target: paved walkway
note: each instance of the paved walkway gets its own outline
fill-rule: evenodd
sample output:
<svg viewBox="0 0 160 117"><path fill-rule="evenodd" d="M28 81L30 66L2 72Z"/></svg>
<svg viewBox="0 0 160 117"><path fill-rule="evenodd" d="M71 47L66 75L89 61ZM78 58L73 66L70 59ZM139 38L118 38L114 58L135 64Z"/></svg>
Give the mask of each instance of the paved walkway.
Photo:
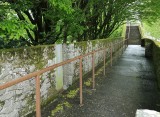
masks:
<svg viewBox="0 0 160 117"><path fill-rule="evenodd" d="M160 111L160 94L157 89L156 81L152 66L152 63L144 57L144 48L142 48L138 45L130 45L126 50L122 56L118 61L112 68L110 73L106 75L100 84L96 86L96 91L92 93L92 95L83 94L85 95L84 100L84 105L83 107L79 107L77 103L73 105L73 107L60 115L62 117L135 117L136 110L139 109L149 109L153 110Z"/></svg>

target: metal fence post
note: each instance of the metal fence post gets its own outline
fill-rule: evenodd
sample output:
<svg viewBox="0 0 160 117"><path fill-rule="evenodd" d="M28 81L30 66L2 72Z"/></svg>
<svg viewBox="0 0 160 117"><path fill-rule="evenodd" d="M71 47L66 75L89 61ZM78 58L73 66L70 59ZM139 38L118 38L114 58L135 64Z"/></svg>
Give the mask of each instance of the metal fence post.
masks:
<svg viewBox="0 0 160 117"><path fill-rule="evenodd" d="M120 41L118 42L119 48L118 53L119 51L119 58L121 54L121 41Z"/></svg>
<svg viewBox="0 0 160 117"><path fill-rule="evenodd" d="M104 74L105 76L105 71L106 59L106 50L104 48Z"/></svg>
<svg viewBox="0 0 160 117"><path fill-rule="evenodd" d="M124 39L122 43L123 49L123 53L124 51Z"/></svg>
<svg viewBox="0 0 160 117"><path fill-rule="evenodd" d="M110 54L110 60L111 58L110 63L112 67L112 55L113 47L112 49L112 44L111 42Z"/></svg>
<svg viewBox="0 0 160 117"><path fill-rule="evenodd" d="M129 44L129 39L127 39L127 48Z"/></svg>
<svg viewBox="0 0 160 117"><path fill-rule="evenodd" d="M79 81L80 89L80 107L83 106L83 86L82 81L83 83L82 78L82 56L79 60L79 65L80 79L80 83Z"/></svg>
<svg viewBox="0 0 160 117"><path fill-rule="evenodd" d="M127 38L126 40L126 49L127 47Z"/></svg>
<svg viewBox="0 0 160 117"><path fill-rule="evenodd" d="M93 52L92 55L92 80L93 86L92 84L93 91L95 88L95 62L94 58L95 60L94 56L95 52Z"/></svg>
<svg viewBox="0 0 160 117"><path fill-rule="evenodd" d="M125 39L123 42L123 51L125 51Z"/></svg>
<svg viewBox="0 0 160 117"><path fill-rule="evenodd" d="M38 74L36 77L36 117L41 117L41 107L40 94L40 77Z"/></svg>
<svg viewBox="0 0 160 117"><path fill-rule="evenodd" d="M127 38L125 41L125 48L127 48Z"/></svg>
<svg viewBox="0 0 160 117"><path fill-rule="evenodd" d="M121 42L121 56L123 53L123 39Z"/></svg>

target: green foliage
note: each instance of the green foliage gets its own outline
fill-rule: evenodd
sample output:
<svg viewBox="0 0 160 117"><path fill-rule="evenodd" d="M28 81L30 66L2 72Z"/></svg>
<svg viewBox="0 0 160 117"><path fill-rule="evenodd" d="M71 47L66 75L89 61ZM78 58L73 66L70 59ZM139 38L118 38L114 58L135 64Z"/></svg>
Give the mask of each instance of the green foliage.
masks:
<svg viewBox="0 0 160 117"><path fill-rule="evenodd" d="M8 20L0 21L0 37L5 39L4 40L4 41L8 41L8 39L15 39L19 40L22 36L22 38L26 38L27 36L26 29L30 30L33 29L33 26L27 22L26 21L22 21L14 19L12 19Z"/></svg>
<svg viewBox="0 0 160 117"><path fill-rule="evenodd" d="M99 38L99 39L116 36L119 36L121 32L121 28L118 28L123 24L124 24L126 19L130 20L133 19L137 19L138 16L149 21L157 19L160 13L158 9L159 1L157 0L114 0L116 1L110 0L47 0L37 0L33 1L27 0L15 0L17 1L11 0L2 0L0 3L0 35L1 41L6 44L11 42L15 42L16 39L20 41L13 44L17 44L9 47L17 47L25 45L28 46L43 44L53 44L57 42L60 43L65 43L69 42L78 41L93 40ZM5 47L4 45L0 45L1 47Z"/></svg>
<svg viewBox="0 0 160 117"><path fill-rule="evenodd" d="M110 35L111 38L117 37L121 37L123 32L123 25L121 26Z"/></svg>
<svg viewBox="0 0 160 117"><path fill-rule="evenodd" d="M66 12L67 14L71 14L74 10L72 7L72 0L49 0L50 5L53 7L55 7L61 10L62 11Z"/></svg>
<svg viewBox="0 0 160 117"><path fill-rule="evenodd" d="M145 22L143 23L144 33L149 35L150 36L157 38L155 39L160 39L160 29L159 31L160 24L160 20L156 20L156 22L152 22L152 23Z"/></svg>
<svg viewBox="0 0 160 117"><path fill-rule="evenodd" d="M154 22L160 18L160 12L159 8L160 4L159 0L141 0L146 4L141 7L141 12L140 13L141 15L140 16L143 21L148 21L146 22L150 23Z"/></svg>

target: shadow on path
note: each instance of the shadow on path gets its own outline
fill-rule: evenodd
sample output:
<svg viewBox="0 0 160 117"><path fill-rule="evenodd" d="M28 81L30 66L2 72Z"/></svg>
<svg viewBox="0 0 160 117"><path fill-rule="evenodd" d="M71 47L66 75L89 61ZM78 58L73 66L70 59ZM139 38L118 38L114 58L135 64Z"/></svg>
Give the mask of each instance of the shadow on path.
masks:
<svg viewBox="0 0 160 117"><path fill-rule="evenodd" d="M122 56L117 62L111 69L110 73L109 73L104 77L103 77L101 82L96 85L96 91L94 91L91 95L87 94L84 91L84 106L82 107L78 107L80 106L76 103L72 105L74 106L58 116L62 117L135 117L136 110L139 109L149 109L153 110L160 111L160 94L157 88L156 79L155 75L154 75L152 63L144 57L144 48L142 48L138 45L130 45L126 50ZM95 80L99 80L98 78Z"/></svg>

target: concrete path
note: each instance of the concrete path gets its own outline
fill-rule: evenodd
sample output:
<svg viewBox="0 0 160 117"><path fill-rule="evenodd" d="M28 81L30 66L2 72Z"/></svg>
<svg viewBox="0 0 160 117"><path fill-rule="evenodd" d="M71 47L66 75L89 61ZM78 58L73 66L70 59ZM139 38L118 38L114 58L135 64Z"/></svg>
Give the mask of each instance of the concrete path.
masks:
<svg viewBox="0 0 160 117"><path fill-rule="evenodd" d="M110 73L106 75L103 79L101 83L96 86L96 91L91 94L93 95L85 94L84 95L84 105L83 107L79 107L79 106L76 102L71 109L69 109L60 115L60 117L135 117L136 110L139 109L149 109L153 110L160 111L160 94L157 88L156 79L153 70L152 63L144 57L144 48L142 48L138 45L130 45L126 50L122 56L112 68Z"/></svg>

